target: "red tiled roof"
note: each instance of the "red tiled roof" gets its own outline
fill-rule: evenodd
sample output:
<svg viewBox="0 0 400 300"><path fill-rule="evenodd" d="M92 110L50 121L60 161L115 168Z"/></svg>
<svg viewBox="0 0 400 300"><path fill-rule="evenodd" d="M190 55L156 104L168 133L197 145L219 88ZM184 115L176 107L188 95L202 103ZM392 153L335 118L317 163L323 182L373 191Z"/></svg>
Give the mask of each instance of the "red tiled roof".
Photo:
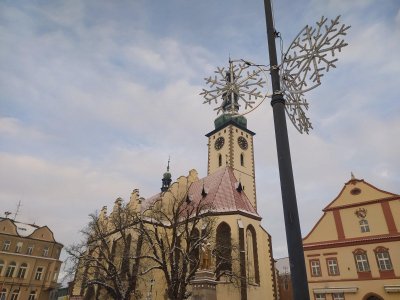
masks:
<svg viewBox="0 0 400 300"><path fill-rule="evenodd" d="M235 177L232 167L224 167L209 175L191 184L188 195L189 193L190 200L196 203L203 201L203 203L212 203L213 207L213 212L218 213L240 212L252 215L260 219L260 217L243 191L239 192L237 188L239 182ZM153 196L145 200L145 204L141 208L146 207L160 197L160 193ZM207 194L204 200L202 195L203 185L205 191Z"/></svg>

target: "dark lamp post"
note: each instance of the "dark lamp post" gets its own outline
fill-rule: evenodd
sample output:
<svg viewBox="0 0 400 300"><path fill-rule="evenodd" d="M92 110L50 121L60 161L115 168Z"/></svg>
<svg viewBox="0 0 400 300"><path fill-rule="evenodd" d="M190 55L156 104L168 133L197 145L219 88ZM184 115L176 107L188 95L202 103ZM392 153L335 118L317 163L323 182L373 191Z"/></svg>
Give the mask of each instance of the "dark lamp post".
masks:
<svg viewBox="0 0 400 300"><path fill-rule="evenodd" d="M284 216L291 275L294 299L299 300L309 299L309 294L305 264L301 232L295 190L287 128L285 112L285 100L280 85L279 66L278 66L275 41L276 33L273 22L271 4L270 0L264 0L267 30L270 65L270 69L273 93L271 103L273 109L276 143L280 177L282 198Z"/></svg>

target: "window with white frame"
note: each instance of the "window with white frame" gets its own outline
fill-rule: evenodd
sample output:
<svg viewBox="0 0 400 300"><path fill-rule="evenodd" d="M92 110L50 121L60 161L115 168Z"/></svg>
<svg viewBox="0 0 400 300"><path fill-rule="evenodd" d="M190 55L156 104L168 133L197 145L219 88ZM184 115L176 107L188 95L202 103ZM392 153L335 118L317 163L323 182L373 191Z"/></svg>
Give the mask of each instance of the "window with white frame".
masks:
<svg viewBox="0 0 400 300"><path fill-rule="evenodd" d="M31 291L29 295L29 296L28 300L35 300L36 298L36 291Z"/></svg>
<svg viewBox="0 0 400 300"><path fill-rule="evenodd" d="M388 250L389 249L382 247L378 247L380 248L374 249L375 253L379 269L379 270L384 271L392 270L393 268Z"/></svg>
<svg viewBox="0 0 400 300"><path fill-rule="evenodd" d="M328 258L327 261L328 274L332 276L339 275L339 270L338 263L336 258Z"/></svg>
<svg viewBox="0 0 400 300"><path fill-rule="evenodd" d="M22 263L20 266L19 270L18 271L17 277L20 278L25 278L26 271L27 269L27 265L26 263Z"/></svg>
<svg viewBox="0 0 400 300"><path fill-rule="evenodd" d="M12 292L10 300L18 300L19 292L19 290L17 289Z"/></svg>
<svg viewBox="0 0 400 300"><path fill-rule="evenodd" d="M322 293L319 293L315 294L315 300L326 300L326 295Z"/></svg>
<svg viewBox="0 0 400 300"><path fill-rule="evenodd" d="M46 257L48 256L49 251L49 247L45 247L43 250L43 256Z"/></svg>
<svg viewBox="0 0 400 300"><path fill-rule="evenodd" d="M370 268L366 251L360 249L355 252L354 251L354 255L356 263L357 271L360 272L366 272L370 271Z"/></svg>
<svg viewBox="0 0 400 300"><path fill-rule="evenodd" d="M8 251L10 249L11 241L6 240L7 241L4 241L3 245L3 249L1 250L5 251Z"/></svg>
<svg viewBox="0 0 400 300"><path fill-rule="evenodd" d="M34 246L33 245L29 245L27 248L27 253L28 255L32 255L33 250Z"/></svg>
<svg viewBox="0 0 400 300"><path fill-rule="evenodd" d="M20 253L22 248L23 243L22 242L18 242L16 245L15 253L16 251L16 253Z"/></svg>
<svg viewBox="0 0 400 300"><path fill-rule="evenodd" d="M14 273L16 267L16 263L15 262L11 262L8 266L8 267L6 271L5 277L13 277L13 273Z"/></svg>
<svg viewBox="0 0 400 300"><path fill-rule="evenodd" d="M333 293L332 296L333 300L343 300L345 299L344 294L345 293Z"/></svg>
<svg viewBox="0 0 400 300"><path fill-rule="evenodd" d="M368 222L366 219L363 219L359 221L360 227L362 233L366 232L370 232L370 230Z"/></svg>
<svg viewBox="0 0 400 300"><path fill-rule="evenodd" d="M43 272L43 267L38 267L35 275L35 280L41 280Z"/></svg>
<svg viewBox="0 0 400 300"><path fill-rule="evenodd" d="M312 260L310 260L311 274L314 278L315 277L321 276L321 272L320 261L316 259Z"/></svg>

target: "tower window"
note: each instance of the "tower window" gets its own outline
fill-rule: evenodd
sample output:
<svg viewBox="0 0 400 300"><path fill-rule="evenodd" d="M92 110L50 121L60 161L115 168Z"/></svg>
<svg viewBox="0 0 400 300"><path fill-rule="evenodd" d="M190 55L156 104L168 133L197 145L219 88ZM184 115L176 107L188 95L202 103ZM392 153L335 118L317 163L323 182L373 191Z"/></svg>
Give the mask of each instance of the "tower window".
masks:
<svg viewBox="0 0 400 300"><path fill-rule="evenodd" d="M218 159L218 163L219 167L222 166L222 156L223 155L219 154Z"/></svg>
<svg viewBox="0 0 400 300"><path fill-rule="evenodd" d="M241 153L240 158L240 162L241 166L244 166L244 157L243 153Z"/></svg>

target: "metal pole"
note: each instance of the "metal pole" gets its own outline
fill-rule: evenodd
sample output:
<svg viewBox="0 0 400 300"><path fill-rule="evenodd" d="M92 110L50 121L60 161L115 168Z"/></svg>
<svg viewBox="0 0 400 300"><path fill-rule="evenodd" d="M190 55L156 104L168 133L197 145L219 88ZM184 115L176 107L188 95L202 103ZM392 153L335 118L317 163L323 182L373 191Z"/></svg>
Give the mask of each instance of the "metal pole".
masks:
<svg viewBox="0 0 400 300"><path fill-rule="evenodd" d="M264 0L267 30L268 43L273 93L271 103L273 110L277 150L281 187L282 199L287 242L294 299L297 300L304 300L309 299L309 295L302 240L296 197L291 160L285 113L285 102L280 87L280 81L275 42L276 34L273 22L272 9L270 0Z"/></svg>

